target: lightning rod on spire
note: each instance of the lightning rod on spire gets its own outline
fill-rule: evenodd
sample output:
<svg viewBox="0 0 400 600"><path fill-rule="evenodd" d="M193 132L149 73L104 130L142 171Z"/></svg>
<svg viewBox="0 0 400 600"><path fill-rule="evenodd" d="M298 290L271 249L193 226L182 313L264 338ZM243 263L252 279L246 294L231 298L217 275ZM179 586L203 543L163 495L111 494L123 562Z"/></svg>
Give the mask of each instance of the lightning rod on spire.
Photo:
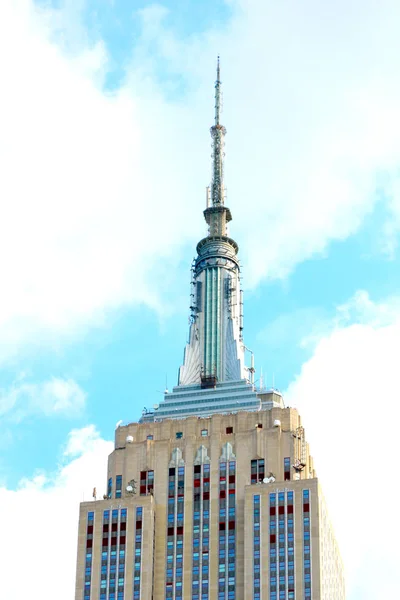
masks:
<svg viewBox="0 0 400 600"><path fill-rule="evenodd" d="M219 125L220 124L219 120L220 118L221 100L221 93L220 86L221 88L220 73L220 58L218 55L217 62L217 78L215 84L215 125Z"/></svg>

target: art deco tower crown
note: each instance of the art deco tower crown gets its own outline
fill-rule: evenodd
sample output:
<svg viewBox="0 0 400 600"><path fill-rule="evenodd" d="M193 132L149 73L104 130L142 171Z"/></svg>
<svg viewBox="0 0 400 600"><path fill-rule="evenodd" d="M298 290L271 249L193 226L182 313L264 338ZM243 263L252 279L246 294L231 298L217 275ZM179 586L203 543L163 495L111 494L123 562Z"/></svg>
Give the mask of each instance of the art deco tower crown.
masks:
<svg viewBox="0 0 400 600"><path fill-rule="evenodd" d="M203 381L216 382L237 381L244 378L244 347L242 341L242 293L240 289L240 269L237 257L238 247L235 241L228 236L227 225L232 218L230 210L225 204L224 177L224 146L226 129L220 122L221 98L220 63L218 58L217 75L215 86L215 122L211 128L212 146L212 176L211 187L207 189L207 204L204 214L209 229L207 237L203 238L197 245L197 256L193 264L193 271L191 295L191 320L189 342L185 350L184 363L179 372L179 385L186 385Z"/></svg>

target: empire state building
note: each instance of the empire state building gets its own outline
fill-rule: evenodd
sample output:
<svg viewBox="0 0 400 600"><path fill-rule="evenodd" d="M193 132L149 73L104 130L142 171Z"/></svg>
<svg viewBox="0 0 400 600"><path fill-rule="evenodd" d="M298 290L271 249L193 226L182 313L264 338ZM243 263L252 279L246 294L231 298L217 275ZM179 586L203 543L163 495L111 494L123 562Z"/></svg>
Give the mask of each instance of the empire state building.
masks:
<svg viewBox="0 0 400 600"><path fill-rule="evenodd" d="M345 600L343 568L300 416L296 409L285 407L282 395L276 390L256 387L254 380L254 359L243 340L243 297L237 243L229 236L228 227L233 215L225 203L224 180L224 145L226 129L220 122L221 81L219 63L215 88L215 117L211 132L213 148L212 177L204 213L209 233L197 244L197 256L192 266L189 337L176 386L152 412L144 410L140 420L118 427L115 433L115 447L107 462L107 492L103 499L80 503L76 587L75 600Z"/></svg>

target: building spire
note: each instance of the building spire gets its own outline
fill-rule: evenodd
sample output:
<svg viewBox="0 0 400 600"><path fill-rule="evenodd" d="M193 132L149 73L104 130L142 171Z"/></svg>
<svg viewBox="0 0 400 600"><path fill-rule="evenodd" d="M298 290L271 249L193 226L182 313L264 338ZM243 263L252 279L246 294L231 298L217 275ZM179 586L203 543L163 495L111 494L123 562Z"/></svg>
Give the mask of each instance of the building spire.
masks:
<svg viewBox="0 0 400 600"><path fill-rule="evenodd" d="M217 78L215 84L215 125L219 125L220 114L221 104L221 92L220 87L221 89L220 72L220 58L218 55L217 62Z"/></svg>
<svg viewBox="0 0 400 600"><path fill-rule="evenodd" d="M210 129L212 140L213 154L211 193L212 206L220 206L224 204L224 183L223 179L224 141L226 130L224 126L220 124L221 96L220 63L219 55L218 57L217 64L217 78L215 84L215 123Z"/></svg>

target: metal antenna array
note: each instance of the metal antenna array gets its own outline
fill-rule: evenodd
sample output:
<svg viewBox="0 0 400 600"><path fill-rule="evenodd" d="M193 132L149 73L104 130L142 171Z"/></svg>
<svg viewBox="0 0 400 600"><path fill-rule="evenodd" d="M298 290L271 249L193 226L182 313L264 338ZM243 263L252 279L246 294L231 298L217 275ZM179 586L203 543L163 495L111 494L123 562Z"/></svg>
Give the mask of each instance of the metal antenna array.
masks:
<svg viewBox="0 0 400 600"><path fill-rule="evenodd" d="M221 100L220 60L218 56L217 67L217 78L215 84L215 123L210 130L212 138L212 145L213 151L212 155L213 159L211 193L212 206L219 206L224 204L223 168L224 150L224 137L226 133L225 127L220 124Z"/></svg>

